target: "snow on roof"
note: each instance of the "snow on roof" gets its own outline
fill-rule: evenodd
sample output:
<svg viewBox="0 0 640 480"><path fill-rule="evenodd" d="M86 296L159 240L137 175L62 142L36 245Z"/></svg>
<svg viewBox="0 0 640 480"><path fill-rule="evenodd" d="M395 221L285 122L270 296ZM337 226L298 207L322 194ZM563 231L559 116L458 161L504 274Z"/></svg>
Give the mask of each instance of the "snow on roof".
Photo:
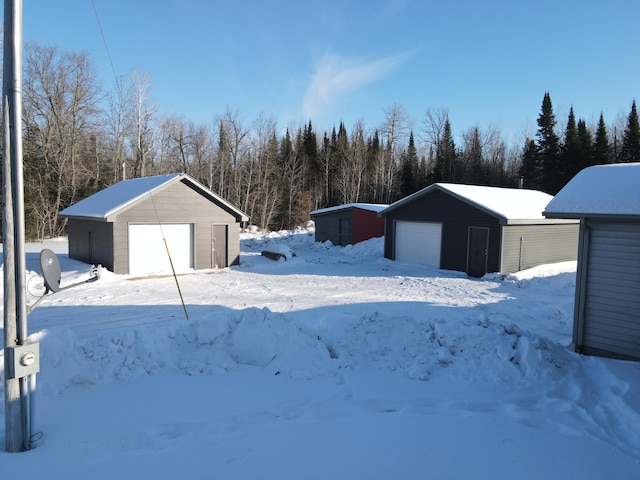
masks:
<svg viewBox="0 0 640 480"><path fill-rule="evenodd" d="M542 212L553 196L540 191L512 188L492 187L472 185L450 184L439 184L441 187L467 199L507 219L540 219L544 218Z"/></svg>
<svg viewBox="0 0 640 480"><path fill-rule="evenodd" d="M350 203L341 205L315 210L310 213L311 216L329 213L336 211L343 210L351 208L358 208L371 211L378 213L386 208L389 205L383 204L357 203Z"/></svg>
<svg viewBox="0 0 640 480"><path fill-rule="evenodd" d="M67 216L95 218L105 219L110 215L145 195L155 190L170 181L182 174L169 174L164 175L131 179L121 181L90 196L61 211L60 216Z"/></svg>
<svg viewBox="0 0 640 480"><path fill-rule="evenodd" d="M545 215L558 218L574 218L589 215L640 215L640 163L625 163L621 164L600 165L589 167L582 170L554 197L545 210Z"/></svg>
<svg viewBox="0 0 640 480"><path fill-rule="evenodd" d="M438 183L429 186L389 206L385 211L390 211L405 203L436 189L447 191L484 209L508 220L525 219L529 220L538 219L544 219L542 212L546 206L553 197L541 191L522 189L446 183Z"/></svg>

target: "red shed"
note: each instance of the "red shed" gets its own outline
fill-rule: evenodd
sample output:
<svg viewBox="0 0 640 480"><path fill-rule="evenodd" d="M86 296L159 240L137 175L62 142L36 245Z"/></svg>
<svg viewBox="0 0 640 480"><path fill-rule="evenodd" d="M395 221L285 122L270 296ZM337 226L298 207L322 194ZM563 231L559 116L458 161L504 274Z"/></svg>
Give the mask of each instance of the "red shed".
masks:
<svg viewBox="0 0 640 480"><path fill-rule="evenodd" d="M352 203L316 210L310 214L315 223L315 240L319 242L330 241L335 245L343 246L360 242L372 238L384 236L384 219L378 217L378 212L382 211L388 205L360 203Z"/></svg>

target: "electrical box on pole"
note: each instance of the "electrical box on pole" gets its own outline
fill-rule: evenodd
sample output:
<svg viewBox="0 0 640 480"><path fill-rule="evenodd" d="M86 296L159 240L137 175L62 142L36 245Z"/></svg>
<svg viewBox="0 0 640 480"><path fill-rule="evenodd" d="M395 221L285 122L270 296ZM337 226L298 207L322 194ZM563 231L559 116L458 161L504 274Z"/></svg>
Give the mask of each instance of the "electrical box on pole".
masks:
<svg viewBox="0 0 640 480"><path fill-rule="evenodd" d="M8 362L8 374L10 379L18 379L39 373L40 367L40 363L39 342L13 347L7 347L5 350L5 362Z"/></svg>

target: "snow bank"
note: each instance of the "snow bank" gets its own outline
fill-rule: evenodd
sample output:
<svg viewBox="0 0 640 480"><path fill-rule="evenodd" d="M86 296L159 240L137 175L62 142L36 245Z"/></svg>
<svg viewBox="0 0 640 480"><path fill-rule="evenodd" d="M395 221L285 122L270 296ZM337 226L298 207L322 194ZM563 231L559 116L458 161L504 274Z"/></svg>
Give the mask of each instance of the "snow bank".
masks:
<svg viewBox="0 0 640 480"><path fill-rule="evenodd" d="M155 478L188 474L202 479L214 470L222 478L253 478L265 475L292 478L415 477L427 471L437 478L481 477L486 478L635 478L640 472L640 367L637 362L624 362L577 355L570 346L576 265L558 264L512 275L470 279L464 275L383 260L381 238L346 247L314 242L311 232L242 233L242 266L178 277L190 319L186 320L171 277L134 279L109 273L83 288L65 290L45 300L30 316L31 338L41 342L41 371L38 375L36 428L45 436L27 456L0 453L4 473L9 477L23 473L27 463L31 474L102 479L131 475ZM281 245L294 249L297 255L288 262L273 262L259 256L262 248ZM62 257L64 274L86 275L86 267Z"/></svg>

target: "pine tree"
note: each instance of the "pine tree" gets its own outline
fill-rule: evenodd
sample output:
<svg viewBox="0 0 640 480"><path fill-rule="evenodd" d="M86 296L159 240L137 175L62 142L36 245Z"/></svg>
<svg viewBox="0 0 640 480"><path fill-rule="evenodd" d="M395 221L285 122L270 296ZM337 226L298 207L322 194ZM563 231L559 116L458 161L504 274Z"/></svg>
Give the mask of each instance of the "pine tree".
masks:
<svg viewBox="0 0 640 480"><path fill-rule="evenodd" d="M537 146L539 159L541 170L541 184L540 188L548 193L555 195L561 188L563 179L561 170L560 159L560 141L554 130L556 124L556 120L553 112L550 94L546 92L543 99L541 112L537 121L538 129L536 136L538 141Z"/></svg>
<svg viewBox="0 0 640 480"><path fill-rule="evenodd" d="M313 130L311 119L306 127L304 127L302 138L302 152L303 160L307 174L305 180L305 189L312 191L318 196L318 189L322 190L320 184L322 176L322 168L319 161L318 146L316 134Z"/></svg>
<svg viewBox="0 0 640 480"><path fill-rule="evenodd" d="M581 170L589 166L593 165L593 138L591 132L588 128L584 119L580 119L577 126L579 141L580 139L580 154L579 158L578 169L570 178L570 179Z"/></svg>
<svg viewBox="0 0 640 480"><path fill-rule="evenodd" d="M558 190L564 186L581 168L582 143L579 136L574 113L573 108L571 106L569 114L562 151L560 167L557 173L557 182Z"/></svg>
<svg viewBox="0 0 640 480"><path fill-rule="evenodd" d="M400 196L403 197L411 194L417 191L418 187L419 164L418 159L417 150L415 146L413 131L410 131L409 142L406 152L403 153L401 157L400 174Z"/></svg>
<svg viewBox="0 0 640 480"><path fill-rule="evenodd" d="M444 126L444 130L441 142L437 145L435 170L434 174L436 182L452 182L456 181L456 174L457 160L456 149L451 130L451 126L449 120L447 120Z"/></svg>
<svg viewBox="0 0 640 480"><path fill-rule="evenodd" d="M628 119L626 128L624 134L620 158L621 162L640 162L640 125L635 101L634 99Z"/></svg>
<svg viewBox="0 0 640 480"><path fill-rule="evenodd" d="M369 175L367 179L367 193L366 198L373 203L382 203L384 196L385 187L382 162L381 159L381 146L378 131L375 130L372 137L369 138L367 144L367 171Z"/></svg>
<svg viewBox="0 0 640 480"><path fill-rule="evenodd" d="M541 171L538 150L534 140L527 138L523 149L521 166L519 170L519 175L523 182L525 188L536 190L541 189Z"/></svg>
<svg viewBox="0 0 640 480"><path fill-rule="evenodd" d="M603 115L601 112L593 146L593 164L595 165L608 164L613 162L612 152Z"/></svg>
<svg viewBox="0 0 640 480"><path fill-rule="evenodd" d="M462 153L462 167L464 170L463 179L464 183L480 185L486 185L488 182L483 155L483 150L482 141L480 137L480 131L478 127L473 127L468 133L464 135L464 149Z"/></svg>

